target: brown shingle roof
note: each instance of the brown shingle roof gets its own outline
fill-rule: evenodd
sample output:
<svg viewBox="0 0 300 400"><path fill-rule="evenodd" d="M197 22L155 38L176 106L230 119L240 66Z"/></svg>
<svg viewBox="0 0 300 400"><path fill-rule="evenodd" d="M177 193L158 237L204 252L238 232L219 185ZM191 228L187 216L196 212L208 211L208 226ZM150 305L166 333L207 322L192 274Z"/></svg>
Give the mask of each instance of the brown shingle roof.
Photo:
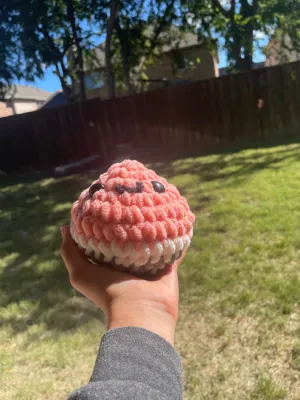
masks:
<svg viewBox="0 0 300 400"><path fill-rule="evenodd" d="M5 94L5 100L8 100L12 98L16 99L25 100L31 100L44 101L50 97L52 93L35 87L22 85L13 85L9 91Z"/></svg>

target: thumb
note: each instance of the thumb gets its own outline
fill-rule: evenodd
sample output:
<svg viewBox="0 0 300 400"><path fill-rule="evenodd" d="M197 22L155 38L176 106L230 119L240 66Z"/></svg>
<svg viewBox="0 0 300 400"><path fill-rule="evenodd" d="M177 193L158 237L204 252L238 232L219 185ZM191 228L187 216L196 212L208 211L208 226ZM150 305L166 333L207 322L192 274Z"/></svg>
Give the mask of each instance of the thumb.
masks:
<svg viewBox="0 0 300 400"><path fill-rule="evenodd" d="M61 226L60 229L62 237L61 251L61 255L68 270L70 274L77 270L78 270L84 266L89 263L84 255L84 253L80 250L70 234L70 230L69 226Z"/></svg>

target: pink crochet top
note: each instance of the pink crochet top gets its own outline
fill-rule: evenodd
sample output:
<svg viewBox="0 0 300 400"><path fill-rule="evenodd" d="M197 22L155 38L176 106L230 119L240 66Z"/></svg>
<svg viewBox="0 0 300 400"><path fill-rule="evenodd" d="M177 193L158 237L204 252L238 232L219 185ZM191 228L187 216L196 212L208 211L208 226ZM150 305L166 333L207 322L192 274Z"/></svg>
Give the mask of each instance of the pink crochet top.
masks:
<svg viewBox="0 0 300 400"><path fill-rule="evenodd" d="M155 274L158 269L162 269L166 264L174 261L190 243L192 235L192 227L195 217L191 211L185 198L180 195L176 187L157 175L153 170L148 169L138 161L126 160L110 167L107 172L103 174L87 189L82 192L78 200L74 204L71 211L71 233L75 241L85 250L87 255L100 261L104 260L114 265L132 269L137 272L150 271Z"/></svg>

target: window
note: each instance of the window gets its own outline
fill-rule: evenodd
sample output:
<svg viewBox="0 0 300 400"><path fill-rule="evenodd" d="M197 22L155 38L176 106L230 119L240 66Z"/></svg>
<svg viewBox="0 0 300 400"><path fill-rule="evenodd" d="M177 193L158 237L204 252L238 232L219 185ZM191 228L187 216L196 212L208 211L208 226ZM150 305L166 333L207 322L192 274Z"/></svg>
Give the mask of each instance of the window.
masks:
<svg viewBox="0 0 300 400"><path fill-rule="evenodd" d="M104 86L105 83L103 73L102 71L92 71L94 72L86 73L85 78L85 85L86 89L90 90L94 89L98 89Z"/></svg>
<svg viewBox="0 0 300 400"><path fill-rule="evenodd" d="M195 63L190 54L187 52L182 51L178 50L174 50L173 53L173 69L175 72L178 71L193 67Z"/></svg>

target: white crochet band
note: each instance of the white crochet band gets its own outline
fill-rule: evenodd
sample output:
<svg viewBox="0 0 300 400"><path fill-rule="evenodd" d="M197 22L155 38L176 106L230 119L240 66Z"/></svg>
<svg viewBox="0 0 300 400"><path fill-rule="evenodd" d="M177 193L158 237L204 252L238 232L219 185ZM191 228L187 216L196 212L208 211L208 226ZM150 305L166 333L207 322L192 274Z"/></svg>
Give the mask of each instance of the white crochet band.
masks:
<svg viewBox="0 0 300 400"><path fill-rule="evenodd" d="M150 248L146 242L142 242L141 250L137 250L131 243L126 243L123 249L118 246L116 241L112 241L109 247L102 242L100 240L97 246L92 238L86 241L82 234L78 236L71 223L71 234L73 239L78 244L80 248L84 249L86 256L97 261L101 261L126 268L138 273L145 272L149 272L155 275L157 271L164 268L166 264L171 264L182 255L183 250L190 246L190 239L193 233L191 229L190 233L172 240L168 239L162 243L158 241Z"/></svg>

